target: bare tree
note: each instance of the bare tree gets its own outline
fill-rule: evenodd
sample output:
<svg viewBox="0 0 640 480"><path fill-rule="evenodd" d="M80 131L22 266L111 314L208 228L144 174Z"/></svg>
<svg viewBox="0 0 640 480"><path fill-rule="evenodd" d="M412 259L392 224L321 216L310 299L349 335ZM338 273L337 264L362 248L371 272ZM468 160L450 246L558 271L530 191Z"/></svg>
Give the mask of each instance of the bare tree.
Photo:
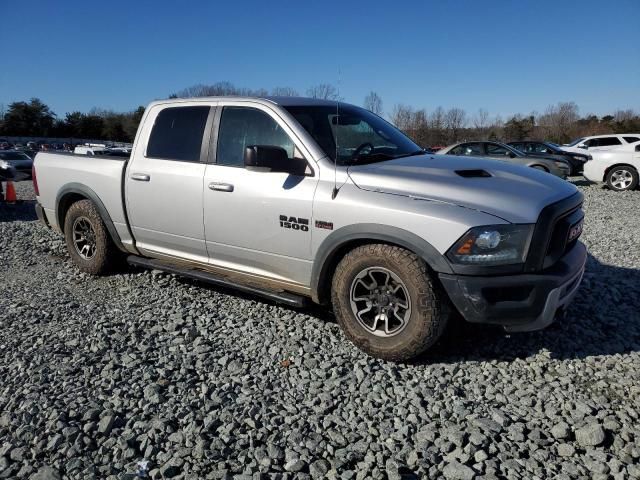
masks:
<svg viewBox="0 0 640 480"><path fill-rule="evenodd" d="M559 102L556 106L551 105L547 108L544 115L540 116L539 122L546 137L558 142L565 142L571 140L575 134L576 130L576 123L579 119L578 110L578 106L573 102Z"/></svg>
<svg viewBox="0 0 640 480"><path fill-rule="evenodd" d="M298 91L291 87L284 86L282 87L274 87L271 92L272 97L273 96L297 97L299 96L299 95Z"/></svg>
<svg viewBox="0 0 640 480"><path fill-rule="evenodd" d="M489 113L486 109L480 108L477 113L473 118L472 122L478 134L481 139L487 139L489 131L490 123Z"/></svg>
<svg viewBox="0 0 640 480"><path fill-rule="evenodd" d="M465 126L466 122L466 113L463 109L455 107L448 110L445 115L444 120L446 129L449 135L449 138L452 143L457 141L459 136L460 130Z"/></svg>
<svg viewBox="0 0 640 480"><path fill-rule="evenodd" d="M307 95L312 98L318 99L331 100L339 100L339 95L338 91L335 86L327 83L323 83L315 86L310 87L307 91Z"/></svg>
<svg viewBox="0 0 640 480"><path fill-rule="evenodd" d="M377 115L382 115L383 111L382 103L382 99L376 92L372 91L365 97L363 107Z"/></svg>
<svg viewBox="0 0 640 480"><path fill-rule="evenodd" d="M412 107L402 104L396 104L393 108L390 116L390 120L397 128L406 132L410 128L411 120L413 115L413 111Z"/></svg>

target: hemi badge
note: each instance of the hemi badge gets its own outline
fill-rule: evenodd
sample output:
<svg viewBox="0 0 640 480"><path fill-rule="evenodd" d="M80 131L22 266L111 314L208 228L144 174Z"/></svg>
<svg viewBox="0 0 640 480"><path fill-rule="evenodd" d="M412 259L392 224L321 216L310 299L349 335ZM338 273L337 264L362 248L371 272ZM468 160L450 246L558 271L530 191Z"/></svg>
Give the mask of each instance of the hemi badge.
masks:
<svg viewBox="0 0 640 480"><path fill-rule="evenodd" d="M317 228L324 229L333 230L333 223L324 221L316 220L315 223L315 227Z"/></svg>

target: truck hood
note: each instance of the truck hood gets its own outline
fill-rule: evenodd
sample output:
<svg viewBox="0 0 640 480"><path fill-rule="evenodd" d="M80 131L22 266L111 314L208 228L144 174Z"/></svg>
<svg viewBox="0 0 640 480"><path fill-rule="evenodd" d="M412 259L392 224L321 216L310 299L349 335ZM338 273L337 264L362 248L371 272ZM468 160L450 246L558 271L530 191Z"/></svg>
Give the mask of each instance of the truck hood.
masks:
<svg viewBox="0 0 640 480"><path fill-rule="evenodd" d="M575 186L550 174L530 168L487 159L481 159L444 155L421 155L378 163L351 167L348 171L351 179L357 187L366 190L405 196L418 199L442 202L476 210L495 216L512 223L535 223L541 211L546 205L556 202L574 194L578 190ZM479 176L480 171L486 172L489 176Z"/></svg>

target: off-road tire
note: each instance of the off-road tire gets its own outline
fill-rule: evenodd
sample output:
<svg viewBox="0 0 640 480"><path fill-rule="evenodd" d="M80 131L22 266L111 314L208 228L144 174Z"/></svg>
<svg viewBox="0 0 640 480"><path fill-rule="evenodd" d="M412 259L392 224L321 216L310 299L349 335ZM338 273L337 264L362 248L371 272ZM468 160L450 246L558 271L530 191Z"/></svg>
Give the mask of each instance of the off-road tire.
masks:
<svg viewBox="0 0 640 480"><path fill-rule="evenodd" d="M332 281L332 304L337 320L347 337L360 349L372 356L391 361L407 361L419 355L435 344L444 331L450 312L450 305L445 293L433 281L425 262L416 255L400 247L384 244L369 244L357 247L345 255L337 266ZM360 271L372 267L380 267L389 270L399 277L407 288L410 298L411 314L405 327L397 335L390 337L379 337L366 330L358 321L351 307L350 297L352 283Z"/></svg>
<svg viewBox="0 0 640 480"><path fill-rule="evenodd" d="M121 256L120 252L113 242L103 222L97 209L92 201L88 200L82 200L72 204L69 208L66 214L64 224L64 234L68 252L72 261L81 271L95 275L101 275L110 272L118 265ZM73 227L74 223L79 217L83 217L88 220L95 235L95 254L89 259L82 258L76 250L73 240Z"/></svg>
<svg viewBox="0 0 640 480"><path fill-rule="evenodd" d="M622 191L633 190L637 187L639 182L639 178L638 171L632 167L626 166L617 166L612 168L607 172L606 179L606 183L609 188L615 191ZM627 172L630 176L631 180L629 184L622 188L618 187L614 185L614 175L619 172L623 172Z"/></svg>

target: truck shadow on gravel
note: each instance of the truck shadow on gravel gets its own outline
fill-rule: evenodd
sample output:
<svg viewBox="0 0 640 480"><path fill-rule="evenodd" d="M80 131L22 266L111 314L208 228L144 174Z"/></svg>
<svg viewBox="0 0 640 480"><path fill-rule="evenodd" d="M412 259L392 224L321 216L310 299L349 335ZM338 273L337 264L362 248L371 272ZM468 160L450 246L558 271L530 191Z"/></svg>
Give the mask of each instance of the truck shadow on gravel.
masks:
<svg viewBox="0 0 640 480"><path fill-rule="evenodd" d="M510 361L540 354L556 359L580 359L590 356L622 354L640 350L640 295L638 287L640 283L640 270L603 264L589 253L586 272L580 289L564 318L559 318L550 327L538 332L507 334L500 327L470 324L461 320L453 321L436 347L419 359L418 363L484 361Z"/></svg>
<svg viewBox="0 0 640 480"><path fill-rule="evenodd" d="M8 204L4 202L0 202L0 222L31 221L37 220L35 209L35 201L25 200L20 200L14 204Z"/></svg>

